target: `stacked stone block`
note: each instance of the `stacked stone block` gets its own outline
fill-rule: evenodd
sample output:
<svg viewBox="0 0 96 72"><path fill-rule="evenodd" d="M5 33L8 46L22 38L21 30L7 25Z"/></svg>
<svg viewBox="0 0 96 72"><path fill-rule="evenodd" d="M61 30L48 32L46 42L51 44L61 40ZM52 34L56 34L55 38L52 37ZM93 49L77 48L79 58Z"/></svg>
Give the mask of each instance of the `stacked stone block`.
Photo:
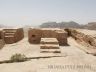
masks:
<svg viewBox="0 0 96 72"><path fill-rule="evenodd" d="M41 53L61 53L58 42L59 41L55 38L41 38L40 45L40 47L41 51L40 49Z"/></svg>
<svg viewBox="0 0 96 72"><path fill-rule="evenodd" d="M33 44L37 44L40 43L41 38L42 34L42 31L39 29L29 29L28 35L29 37L28 36L28 41Z"/></svg>
<svg viewBox="0 0 96 72"><path fill-rule="evenodd" d="M3 29L3 30L4 35L3 33L4 37L3 37L6 44L10 44L15 43L21 40L22 38L23 40L24 35L23 28L18 28L14 29Z"/></svg>
<svg viewBox="0 0 96 72"><path fill-rule="evenodd" d="M44 28L38 29L30 28L28 32L28 39L30 43L35 44L33 43L38 44L39 44L42 37L43 38L55 38L59 41L59 45L67 45L67 32L64 31L64 30L56 28L57 29L53 28Z"/></svg>
<svg viewBox="0 0 96 72"><path fill-rule="evenodd" d="M0 30L0 49L3 48L4 44L5 46L5 42L3 38L4 34L3 36L3 32L4 31Z"/></svg>

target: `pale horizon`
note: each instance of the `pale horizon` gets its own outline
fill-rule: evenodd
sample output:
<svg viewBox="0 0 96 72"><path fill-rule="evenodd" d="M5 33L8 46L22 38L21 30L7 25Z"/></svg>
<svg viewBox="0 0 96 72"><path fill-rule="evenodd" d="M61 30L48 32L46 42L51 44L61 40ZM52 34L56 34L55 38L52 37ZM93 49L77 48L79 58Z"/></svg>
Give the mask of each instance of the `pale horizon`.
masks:
<svg viewBox="0 0 96 72"><path fill-rule="evenodd" d="M74 21L80 24L87 24L89 22L96 22L96 0L1 0L0 3L0 24L2 24L10 26L19 26L28 25L37 26L41 24L49 21L50 22L63 22Z"/></svg>

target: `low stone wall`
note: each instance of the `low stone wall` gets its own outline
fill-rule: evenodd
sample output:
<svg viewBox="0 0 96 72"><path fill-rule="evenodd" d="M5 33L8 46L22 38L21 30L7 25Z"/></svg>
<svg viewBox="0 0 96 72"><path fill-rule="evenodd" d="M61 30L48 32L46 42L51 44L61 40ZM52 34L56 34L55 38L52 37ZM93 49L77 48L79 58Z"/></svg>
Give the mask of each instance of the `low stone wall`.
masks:
<svg viewBox="0 0 96 72"><path fill-rule="evenodd" d="M23 28L14 28L8 29L10 28L6 29L3 29L3 38L6 44L10 44L15 43L23 39L24 35Z"/></svg>
<svg viewBox="0 0 96 72"><path fill-rule="evenodd" d="M0 39L0 49L4 47L5 43L3 39Z"/></svg>
<svg viewBox="0 0 96 72"><path fill-rule="evenodd" d="M42 35L42 31L39 29L32 29L30 28L28 32L28 39L29 43L36 44L40 43L40 42Z"/></svg>
<svg viewBox="0 0 96 72"><path fill-rule="evenodd" d="M17 29L17 30L14 36L15 36L15 42L17 42L23 39L24 37L24 33L23 28L21 28Z"/></svg>
<svg viewBox="0 0 96 72"><path fill-rule="evenodd" d="M60 30L62 31L56 31L56 35L57 33L56 37L59 42L59 45L63 46L64 45L68 45L67 42L68 44L67 40L67 36L68 38L67 32Z"/></svg>
<svg viewBox="0 0 96 72"><path fill-rule="evenodd" d="M11 29L7 28L9 29L1 29L0 32L0 49L3 48L4 45L6 44L10 44L15 43L23 39L24 35L23 28L9 28Z"/></svg>
<svg viewBox="0 0 96 72"><path fill-rule="evenodd" d="M73 37L76 41L81 42L87 46L92 47L90 48L95 48L96 50L96 37L94 37L91 35L86 34L78 30L74 29L65 29L68 33L68 35Z"/></svg>
<svg viewBox="0 0 96 72"><path fill-rule="evenodd" d="M56 38L57 34L54 30L47 29L43 29L42 32L42 38Z"/></svg>
<svg viewBox="0 0 96 72"><path fill-rule="evenodd" d="M40 43L41 38L55 38L59 41L59 45L68 45L67 42L67 32L65 32L65 31L61 29L57 29L56 27L56 29L52 28L46 28L36 29L32 28L34 29L30 28L28 32L28 41L31 43L36 44Z"/></svg>
<svg viewBox="0 0 96 72"><path fill-rule="evenodd" d="M0 30L0 49L4 47L5 43L4 38L3 30Z"/></svg>
<svg viewBox="0 0 96 72"><path fill-rule="evenodd" d="M0 39L4 39L4 35L3 30L0 30Z"/></svg>

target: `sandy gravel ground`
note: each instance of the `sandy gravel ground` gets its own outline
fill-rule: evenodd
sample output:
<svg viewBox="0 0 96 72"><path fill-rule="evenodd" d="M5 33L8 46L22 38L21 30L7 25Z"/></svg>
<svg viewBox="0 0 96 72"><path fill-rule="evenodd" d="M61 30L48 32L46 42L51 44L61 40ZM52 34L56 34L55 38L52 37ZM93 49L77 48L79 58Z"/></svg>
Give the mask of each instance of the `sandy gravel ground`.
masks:
<svg viewBox="0 0 96 72"><path fill-rule="evenodd" d="M0 72L96 72L96 56L93 56L89 54L86 54L84 51L79 49L80 45L77 44L72 38L68 38L68 40L69 46L60 46L61 52L61 54L44 53L40 53L40 45L36 45L30 44L29 43L27 38L24 38L24 39L17 43L9 45L5 45L5 47L4 48L0 50L0 61L3 60L9 59L13 54L18 53L24 54L28 57L33 57L48 56L63 56L61 57L57 57L42 59L44 58L40 59L31 59L30 61L15 63L10 63L0 64Z"/></svg>

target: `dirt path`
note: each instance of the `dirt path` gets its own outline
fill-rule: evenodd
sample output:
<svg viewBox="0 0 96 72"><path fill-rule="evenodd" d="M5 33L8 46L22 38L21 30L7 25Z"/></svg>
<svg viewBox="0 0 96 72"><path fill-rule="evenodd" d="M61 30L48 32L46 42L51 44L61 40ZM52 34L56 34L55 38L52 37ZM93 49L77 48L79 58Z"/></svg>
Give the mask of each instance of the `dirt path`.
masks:
<svg viewBox="0 0 96 72"><path fill-rule="evenodd" d="M69 46L60 46L61 52L62 53L58 55L60 55L63 57L57 57L42 59L33 59L29 61L18 63L1 64L0 65L0 72L96 72L96 56L93 56L89 54L87 54L82 50L79 49L78 46L81 46L77 44L74 40L75 39L69 38L68 39ZM15 53L20 53L24 54L29 57L33 57L36 56L34 57L43 56L52 56L50 55L54 56L58 54L50 54L40 53L40 47L39 45L35 45L29 44L27 38L24 38L23 40L17 43L11 45L7 45L1 50L0 51L0 60L2 60L9 59L11 55L12 56Z"/></svg>

